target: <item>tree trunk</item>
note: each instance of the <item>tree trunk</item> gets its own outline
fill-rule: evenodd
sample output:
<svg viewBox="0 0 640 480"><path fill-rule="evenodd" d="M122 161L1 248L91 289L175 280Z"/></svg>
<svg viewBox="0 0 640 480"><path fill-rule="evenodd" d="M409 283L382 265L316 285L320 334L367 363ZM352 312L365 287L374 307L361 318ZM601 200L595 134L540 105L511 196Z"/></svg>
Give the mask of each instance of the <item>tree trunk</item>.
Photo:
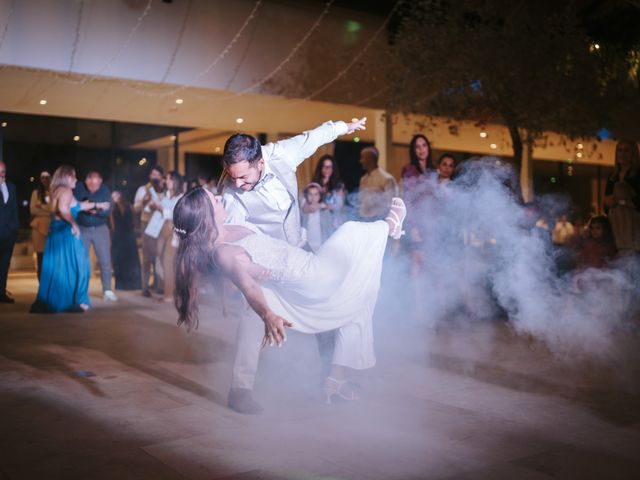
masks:
<svg viewBox="0 0 640 480"><path fill-rule="evenodd" d="M524 203L528 203L532 201L534 196L533 185L533 160L532 156L533 142L533 135L528 130L520 129L513 123L508 126L512 141L515 167L518 173L520 194Z"/></svg>

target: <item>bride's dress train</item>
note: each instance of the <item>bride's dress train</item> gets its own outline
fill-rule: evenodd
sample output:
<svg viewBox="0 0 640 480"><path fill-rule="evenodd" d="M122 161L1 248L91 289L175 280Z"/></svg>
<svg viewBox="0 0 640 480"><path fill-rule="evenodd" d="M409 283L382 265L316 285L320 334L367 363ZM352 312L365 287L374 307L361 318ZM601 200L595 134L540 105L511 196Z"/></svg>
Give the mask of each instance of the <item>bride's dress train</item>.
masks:
<svg viewBox="0 0 640 480"><path fill-rule="evenodd" d="M271 280L261 285L269 307L278 315L293 323L293 329L305 333L317 333L337 329L333 363L355 369L371 368L375 363L373 344L372 319L380 285L382 263L390 227L384 220L371 223L355 222L346 222L325 242L316 254L294 247L283 241L258 233L251 234L233 243L244 249L255 263L271 271Z"/></svg>

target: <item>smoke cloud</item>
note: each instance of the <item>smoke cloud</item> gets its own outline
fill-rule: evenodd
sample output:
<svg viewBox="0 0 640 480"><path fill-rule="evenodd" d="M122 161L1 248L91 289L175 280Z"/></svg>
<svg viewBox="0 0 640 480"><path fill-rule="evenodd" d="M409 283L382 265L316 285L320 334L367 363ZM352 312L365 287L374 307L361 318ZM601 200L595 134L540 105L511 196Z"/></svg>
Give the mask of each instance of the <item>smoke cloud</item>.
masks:
<svg viewBox="0 0 640 480"><path fill-rule="evenodd" d="M406 240L397 254L387 264L387 272L394 280L387 283L395 287L393 295L382 295L380 308L385 311L399 310L418 325L434 326L457 325L500 319L506 320L518 334L530 335L543 342L556 354L606 359L615 347L615 338L629 329L638 310L637 287L640 283L638 261L632 257L620 259L603 269L568 270L558 268L563 252L552 245L550 232L535 227L535 221L545 215L551 230L556 216L568 210L567 199L553 196L540 197L537 212L522 204L514 192L516 183L513 169L494 157L470 159L460 166L456 180L439 186L435 178L407 187L405 195L409 208Z"/></svg>

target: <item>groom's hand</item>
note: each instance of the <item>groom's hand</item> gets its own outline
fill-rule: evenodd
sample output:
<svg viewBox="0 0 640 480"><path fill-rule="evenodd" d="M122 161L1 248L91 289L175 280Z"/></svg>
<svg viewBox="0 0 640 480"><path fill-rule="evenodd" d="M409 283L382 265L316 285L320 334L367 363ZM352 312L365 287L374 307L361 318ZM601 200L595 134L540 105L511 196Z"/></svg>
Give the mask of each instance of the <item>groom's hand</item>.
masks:
<svg viewBox="0 0 640 480"><path fill-rule="evenodd" d="M285 341L286 343L286 336L285 327L292 327L293 324L272 312L269 312L263 316L263 320L265 324L265 335L262 342L262 348L267 345L272 346L276 343L280 348Z"/></svg>
<svg viewBox="0 0 640 480"><path fill-rule="evenodd" d="M366 123L367 117L363 117L362 119L358 119L356 118L352 119L352 122L348 123L347 124L348 129L347 134L351 134L359 130L366 130Z"/></svg>

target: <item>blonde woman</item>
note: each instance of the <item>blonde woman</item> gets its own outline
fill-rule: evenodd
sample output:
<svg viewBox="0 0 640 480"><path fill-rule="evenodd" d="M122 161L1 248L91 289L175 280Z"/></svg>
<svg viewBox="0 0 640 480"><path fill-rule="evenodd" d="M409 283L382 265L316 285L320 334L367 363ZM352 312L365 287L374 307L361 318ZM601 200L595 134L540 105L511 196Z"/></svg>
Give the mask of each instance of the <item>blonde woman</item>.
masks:
<svg viewBox="0 0 640 480"><path fill-rule="evenodd" d="M108 209L110 203L78 202L73 195L72 191L77 182L75 170L71 166L63 165L54 172L50 187L50 196L51 222L44 253L39 289L35 303L31 307L31 312L44 313L52 313L64 311L82 312L90 308L88 289L90 270L88 256L80 236L80 230L76 221L79 212L93 209Z"/></svg>
<svg viewBox="0 0 640 480"><path fill-rule="evenodd" d="M49 207L50 201L50 194L49 190L51 181L51 174L47 171L42 171L40 175L40 182L37 188L32 192L29 206L32 219L31 223L32 231L32 239L37 257L37 273L38 279L40 279L42 268L43 254L49 229L51 212Z"/></svg>

